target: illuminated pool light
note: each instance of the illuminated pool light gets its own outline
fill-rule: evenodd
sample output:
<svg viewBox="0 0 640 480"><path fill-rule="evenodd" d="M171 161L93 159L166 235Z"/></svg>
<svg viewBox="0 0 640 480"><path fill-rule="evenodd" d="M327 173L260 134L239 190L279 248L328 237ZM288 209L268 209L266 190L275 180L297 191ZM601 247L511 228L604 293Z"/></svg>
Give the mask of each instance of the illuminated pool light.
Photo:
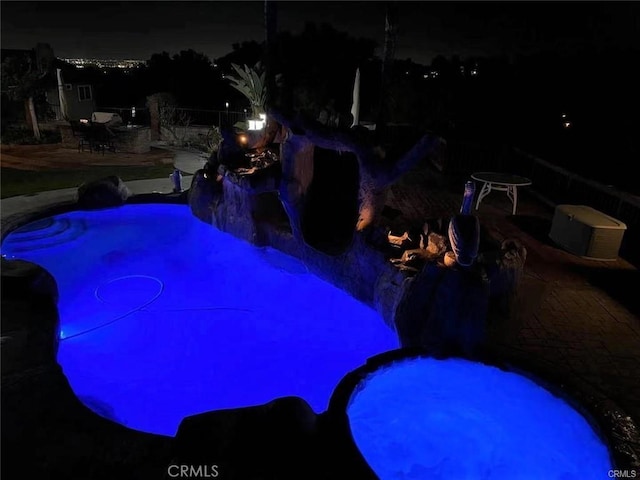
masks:
<svg viewBox="0 0 640 480"><path fill-rule="evenodd" d="M317 413L325 410L334 387L345 374L362 363L369 356L398 347L398 340L377 313L341 290L309 273L300 261L271 248L257 248L195 219L186 205L128 205L116 209L72 212L31 223L8 235L2 245L2 254L38 263L54 275L59 288L60 344L57 358L78 398L95 412L134 429L173 436L183 417L206 411L262 404L289 394L304 398Z"/></svg>
<svg viewBox="0 0 640 480"><path fill-rule="evenodd" d="M607 473L612 468L608 450L583 416L564 401L524 376L482 364L459 359L438 360L431 358L415 358L396 362L371 373L358 385L347 409L349 423L355 444L370 467L381 480L400 479L536 479L555 480L578 478L586 480L607 478Z"/></svg>

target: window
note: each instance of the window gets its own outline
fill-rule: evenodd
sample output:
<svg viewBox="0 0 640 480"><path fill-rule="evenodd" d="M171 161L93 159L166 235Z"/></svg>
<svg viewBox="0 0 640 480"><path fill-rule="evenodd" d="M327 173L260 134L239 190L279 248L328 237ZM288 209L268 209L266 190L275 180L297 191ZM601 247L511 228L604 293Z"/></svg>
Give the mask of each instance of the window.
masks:
<svg viewBox="0 0 640 480"><path fill-rule="evenodd" d="M78 95L79 101L87 101L92 99L91 90L91 86L89 85L79 85L78 88Z"/></svg>

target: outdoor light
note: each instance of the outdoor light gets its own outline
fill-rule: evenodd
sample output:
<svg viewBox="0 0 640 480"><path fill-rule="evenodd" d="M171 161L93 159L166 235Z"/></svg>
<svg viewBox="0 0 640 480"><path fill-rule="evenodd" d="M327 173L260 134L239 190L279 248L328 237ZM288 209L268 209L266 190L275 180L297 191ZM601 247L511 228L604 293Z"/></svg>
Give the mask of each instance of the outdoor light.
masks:
<svg viewBox="0 0 640 480"><path fill-rule="evenodd" d="M229 107L229 102L225 102L225 108L228 109Z"/></svg>
<svg viewBox="0 0 640 480"><path fill-rule="evenodd" d="M264 126L266 122L265 120L261 119L250 119L249 121L248 119L249 130L260 130L265 127Z"/></svg>
<svg viewBox="0 0 640 480"><path fill-rule="evenodd" d="M259 113L260 120L263 120L261 121L266 122L266 115L265 113L261 113L260 115Z"/></svg>
<svg viewBox="0 0 640 480"><path fill-rule="evenodd" d="M571 123L567 121L568 122L564 122L563 126L566 128L569 128L571 125Z"/></svg>
<svg viewBox="0 0 640 480"><path fill-rule="evenodd" d="M247 136L245 135L239 135L238 138L239 143L244 144L242 145L247 144L248 140Z"/></svg>
<svg viewBox="0 0 640 480"><path fill-rule="evenodd" d="M89 120L87 119L82 118L81 120L80 118L80 123L87 124L89 123Z"/></svg>

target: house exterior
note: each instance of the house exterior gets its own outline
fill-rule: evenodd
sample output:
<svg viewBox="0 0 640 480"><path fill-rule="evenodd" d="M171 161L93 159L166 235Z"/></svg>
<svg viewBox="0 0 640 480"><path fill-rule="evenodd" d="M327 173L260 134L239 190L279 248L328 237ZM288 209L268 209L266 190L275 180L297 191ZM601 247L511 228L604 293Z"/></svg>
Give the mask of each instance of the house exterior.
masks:
<svg viewBox="0 0 640 480"><path fill-rule="evenodd" d="M46 100L50 110L55 117L55 120L65 120L65 105L66 107L66 119L71 120L90 119L92 114L96 109L96 102L94 88L89 78L81 70L74 67L65 65L57 71L58 86L49 88L46 92Z"/></svg>
<svg viewBox="0 0 640 480"><path fill-rule="evenodd" d="M94 89L89 73L55 58L52 67L46 76L46 85L44 94L46 105L39 102L36 110L39 121L56 120L65 120L64 110L66 110L66 120L79 120L83 118L91 118L92 112L96 110L96 103ZM17 120L23 116L24 109L22 102L12 99L10 93L12 86L2 84L3 122L9 120ZM33 49L1 49L1 56L2 63L10 57L28 57L39 69L44 49L40 45ZM49 49L49 54L54 55L48 45L43 45ZM61 95L64 99L61 104Z"/></svg>

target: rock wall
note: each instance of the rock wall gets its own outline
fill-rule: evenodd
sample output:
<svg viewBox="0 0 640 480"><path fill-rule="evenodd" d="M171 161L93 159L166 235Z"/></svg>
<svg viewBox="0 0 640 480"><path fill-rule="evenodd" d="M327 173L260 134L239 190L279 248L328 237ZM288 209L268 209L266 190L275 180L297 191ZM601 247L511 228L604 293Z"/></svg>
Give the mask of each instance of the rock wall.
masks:
<svg viewBox="0 0 640 480"><path fill-rule="evenodd" d="M313 178L313 160L314 145L304 137L289 134L281 147L281 152L280 156L282 172L282 179L279 189L279 196L289 217L294 238L299 242L303 242L303 238L301 226L301 217L304 204L305 195Z"/></svg>
<svg viewBox="0 0 640 480"><path fill-rule="evenodd" d="M505 322L509 322L511 298L518 287L518 281L526 253L510 248L499 250L493 255L484 255L482 264L473 259L470 266L457 265L455 259L445 258L449 248L444 235L424 231L421 244L401 244L400 259L390 258L388 247L393 238L379 230L374 221L382 209L386 182L399 176L400 167L388 167L383 171L367 163L374 158L354 147L351 151L357 158L360 174L353 180L359 182L360 219L354 219L352 238L346 247L334 253L306 242L302 225L310 187L314 180L314 165L317 133L310 137L289 128L280 149L280 162L248 174L246 168L230 169L222 166L213 171L196 173L189 197L194 216L255 245L270 245L302 260L312 273L330 282L378 311L388 326L397 331L402 347L427 347L433 350L458 351L469 356L480 348L485 340L488 319L500 314ZM289 222L286 228L263 219L266 199L281 204ZM414 162L419 153L432 151L440 143L426 135L404 158L405 166ZM325 142L323 147L337 143L335 139ZM449 223L444 219L443 231ZM272 196L261 197L266 192Z"/></svg>
<svg viewBox="0 0 640 480"><path fill-rule="evenodd" d="M80 208L87 209L97 209L106 208L124 205L129 197L131 193L129 189L119 177L115 176L109 176L104 178L82 184L78 189L77 195L78 197L77 201Z"/></svg>
<svg viewBox="0 0 640 480"><path fill-rule="evenodd" d="M131 153L145 153L150 151L151 147L151 132L150 127L133 126L131 127L122 127L114 128L113 130L116 135L116 151Z"/></svg>
<svg viewBox="0 0 640 480"><path fill-rule="evenodd" d="M79 139L73 135L73 131L70 125L66 124L62 124L58 126L61 136L61 145L65 148L73 148L78 149Z"/></svg>
<svg viewBox="0 0 640 480"><path fill-rule="evenodd" d="M1 284L2 312L1 334L2 338L1 358L2 376L40 366L55 364L58 342L58 314L57 310L58 290L55 280L51 274L43 268L35 264L20 260L6 260L3 256L2 261L2 280Z"/></svg>

